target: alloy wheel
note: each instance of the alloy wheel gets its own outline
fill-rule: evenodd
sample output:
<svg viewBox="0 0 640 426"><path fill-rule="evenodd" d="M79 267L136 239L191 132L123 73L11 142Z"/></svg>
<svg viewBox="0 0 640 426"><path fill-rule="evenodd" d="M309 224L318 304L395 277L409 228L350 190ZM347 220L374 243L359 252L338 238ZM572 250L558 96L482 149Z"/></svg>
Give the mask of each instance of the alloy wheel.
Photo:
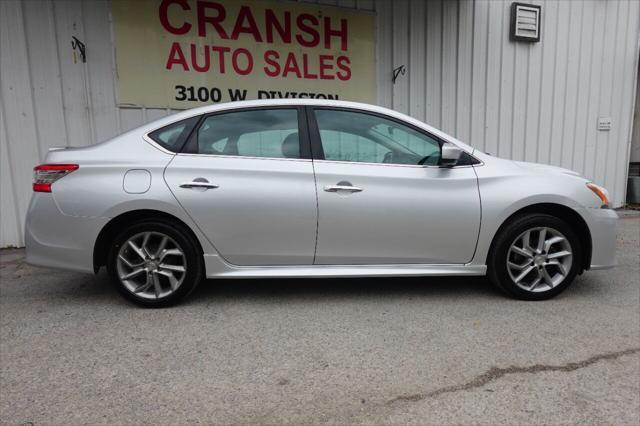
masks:
<svg viewBox="0 0 640 426"><path fill-rule="evenodd" d="M118 276L123 285L132 293L139 297L147 299L159 299L173 294L184 281L187 270L186 260L183 249L169 236L160 232L147 231L133 235L122 244L117 257L117 270Z"/></svg>
<svg viewBox="0 0 640 426"><path fill-rule="evenodd" d="M507 269L510 277L517 286L526 291L533 292L542 292L550 290L562 283L570 272L573 260L573 253L570 243L564 235L555 229L548 227L537 227L528 230L519 235L512 243L507 254Z"/></svg>

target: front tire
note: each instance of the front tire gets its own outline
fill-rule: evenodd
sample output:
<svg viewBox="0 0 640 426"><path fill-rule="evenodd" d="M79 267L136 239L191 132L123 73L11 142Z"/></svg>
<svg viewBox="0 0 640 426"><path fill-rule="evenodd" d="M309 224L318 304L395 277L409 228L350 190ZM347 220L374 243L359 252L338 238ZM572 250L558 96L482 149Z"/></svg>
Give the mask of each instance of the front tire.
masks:
<svg viewBox="0 0 640 426"><path fill-rule="evenodd" d="M493 244L488 260L489 277L496 286L512 297L524 300L543 300L551 298L565 290L573 281L579 270L582 251L578 238L572 228L565 222L554 216L536 213L523 215L515 218L501 230Z"/></svg>
<svg viewBox="0 0 640 426"><path fill-rule="evenodd" d="M175 304L191 293L202 279L203 264L202 257L193 238L182 228L161 220L146 220L130 225L115 238L109 253L107 266L112 281L121 294L131 301L144 307L157 308L170 306Z"/></svg>

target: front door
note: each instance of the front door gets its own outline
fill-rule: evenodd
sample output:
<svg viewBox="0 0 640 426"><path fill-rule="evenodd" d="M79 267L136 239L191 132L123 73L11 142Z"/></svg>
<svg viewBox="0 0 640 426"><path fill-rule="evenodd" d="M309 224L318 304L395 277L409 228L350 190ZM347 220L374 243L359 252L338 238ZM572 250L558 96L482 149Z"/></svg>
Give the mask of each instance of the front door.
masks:
<svg viewBox="0 0 640 426"><path fill-rule="evenodd" d="M469 262L474 254L480 223L480 203L476 176L472 167L439 168L440 144L438 139L402 123L379 115L350 110L314 108L315 122L312 126L315 139L314 156L321 158L314 161L318 195L318 237L315 264L460 264Z"/></svg>
<svg viewBox="0 0 640 426"><path fill-rule="evenodd" d="M310 158L305 120L299 120L298 116L305 113L301 108L291 107L229 111L204 117L187 144L187 153L177 154L165 171L165 180L176 198L225 260L236 265L308 265L313 263L316 237L317 215L316 193L312 163Z"/></svg>

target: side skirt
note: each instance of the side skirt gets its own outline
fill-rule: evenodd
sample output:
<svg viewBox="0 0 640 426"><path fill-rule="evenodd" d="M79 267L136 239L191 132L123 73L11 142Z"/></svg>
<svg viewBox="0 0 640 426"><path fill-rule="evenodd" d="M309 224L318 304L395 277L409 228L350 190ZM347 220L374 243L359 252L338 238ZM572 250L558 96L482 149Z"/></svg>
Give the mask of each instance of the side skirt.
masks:
<svg viewBox="0 0 640 426"><path fill-rule="evenodd" d="M479 276L486 275L487 265L449 264L442 265L430 264L363 265L311 265L281 266L261 266L251 267L230 265L217 255L204 255L207 278L274 278L301 277L312 278L335 277L373 277L396 276Z"/></svg>

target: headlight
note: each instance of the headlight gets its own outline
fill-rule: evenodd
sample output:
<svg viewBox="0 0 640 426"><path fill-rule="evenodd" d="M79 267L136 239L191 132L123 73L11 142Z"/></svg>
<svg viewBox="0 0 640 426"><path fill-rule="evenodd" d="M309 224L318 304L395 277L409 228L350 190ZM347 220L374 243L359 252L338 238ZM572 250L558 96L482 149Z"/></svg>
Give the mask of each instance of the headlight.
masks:
<svg viewBox="0 0 640 426"><path fill-rule="evenodd" d="M609 208L609 204L608 191L604 188L600 186L590 182L585 185L602 201L601 209L602 208Z"/></svg>

